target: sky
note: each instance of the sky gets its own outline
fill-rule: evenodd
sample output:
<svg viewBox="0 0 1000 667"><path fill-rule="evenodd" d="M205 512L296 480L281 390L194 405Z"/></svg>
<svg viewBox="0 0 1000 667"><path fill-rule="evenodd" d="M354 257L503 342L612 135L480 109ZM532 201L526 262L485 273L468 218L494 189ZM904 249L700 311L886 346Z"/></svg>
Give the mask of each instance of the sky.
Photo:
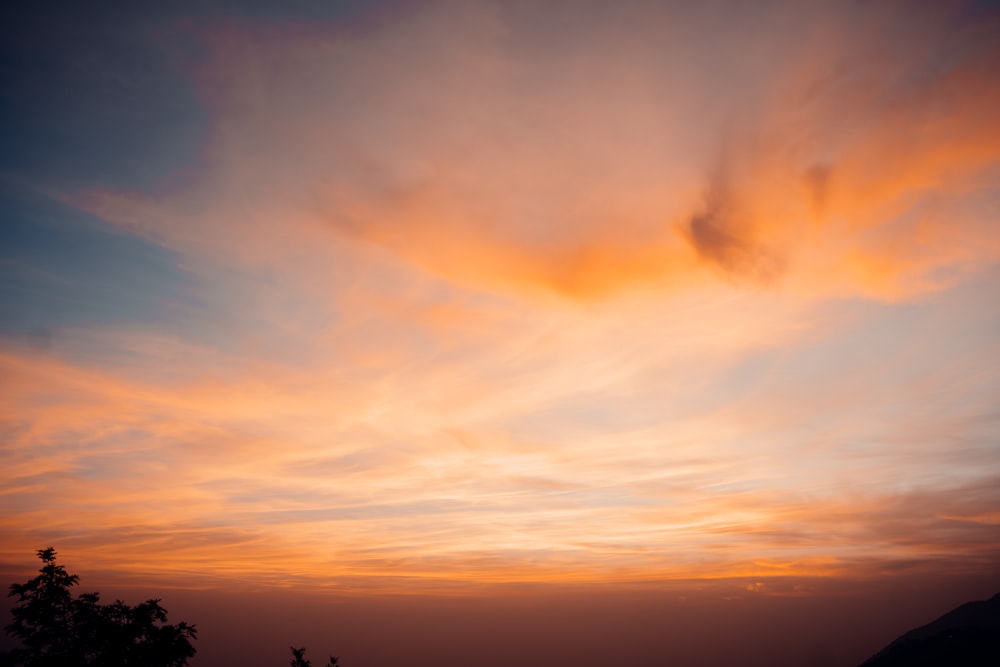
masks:
<svg viewBox="0 0 1000 667"><path fill-rule="evenodd" d="M36 549L51 545L88 588L163 598L172 615L201 627L194 666L282 664L289 642L340 655L346 667L521 664L854 665L911 626L1000 590L1000 69L1000 7L990 2L375 1L38 3L4 11L0 54L0 570L10 582L31 576Z"/></svg>

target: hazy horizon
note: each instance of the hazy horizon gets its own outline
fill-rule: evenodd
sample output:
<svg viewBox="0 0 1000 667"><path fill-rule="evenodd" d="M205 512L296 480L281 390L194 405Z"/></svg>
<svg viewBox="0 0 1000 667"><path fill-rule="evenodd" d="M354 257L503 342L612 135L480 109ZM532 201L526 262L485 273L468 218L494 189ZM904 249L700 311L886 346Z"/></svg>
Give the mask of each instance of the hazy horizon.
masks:
<svg viewBox="0 0 1000 667"><path fill-rule="evenodd" d="M1000 591L1000 576L883 577L868 581L819 579L770 581L773 591L737 580L617 584L492 584L441 591L399 593L311 590L307 588L255 589L252 581L231 581L227 587L189 591L180 580L171 588L138 582L122 587L115 572L88 573L77 570L62 553L58 560L82 578L76 592L99 591L104 602L121 599L131 604L153 597L161 598L171 621L195 623L199 632L192 667L232 664L256 667L287 664L289 645L306 646L314 664L324 664L327 655L337 655L345 667L376 667L403 664L415 667L501 666L516 662L527 667L564 664L588 667L609 664L723 667L734 663L778 667L854 667L906 631L925 624L967 601L990 598L988 586ZM34 574L26 569L0 573L6 582L23 582ZM0 649L12 646L10 638L0 638Z"/></svg>

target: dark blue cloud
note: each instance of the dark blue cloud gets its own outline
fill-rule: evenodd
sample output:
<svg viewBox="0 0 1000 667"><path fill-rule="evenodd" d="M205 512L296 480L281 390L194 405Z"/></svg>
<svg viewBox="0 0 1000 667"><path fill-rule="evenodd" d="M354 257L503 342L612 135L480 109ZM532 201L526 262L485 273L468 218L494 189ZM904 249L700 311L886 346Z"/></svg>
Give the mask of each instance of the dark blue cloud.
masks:
<svg viewBox="0 0 1000 667"><path fill-rule="evenodd" d="M134 3L105 0L99 3L63 2L23 3L4 12L0 34L0 172L20 174L32 180L78 188L112 183L119 187L155 187L195 160L207 128L206 115L195 93L192 77L203 55L197 28L228 20L250 22L343 20L384 3L367 1L217 2Z"/></svg>
<svg viewBox="0 0 1000 667"><path fill-rule="evenodd" d="M208 116L196 93L194 78L203 53L197 30L218 21L336 20L374 3L344 2L178 2L144 3L109 1L94 3L41 1L6 8L0 26L0 336L18 338L35 349L57 345L60 328L90 323L143 322L170 331L206 315L208 307L195 296L194 278L178 268L169 251L113 228L59 200L63 196L93 188L156 191L170 186L178 177L197 177L199 152L207 138Z"/></svg>
<svg viewBox="0 0 1000 667"><path fill-rule="evenodd" d="M188 71L199 55L195 36L172 23L110 9L86 11L81 2L76 9L56 6L25 8L10 13L0 40L0 125L4 150L0 152L0 172L64 190L98 186L150 187L192 161L203 138L206 125L204 113L195 97Z"/></svg>

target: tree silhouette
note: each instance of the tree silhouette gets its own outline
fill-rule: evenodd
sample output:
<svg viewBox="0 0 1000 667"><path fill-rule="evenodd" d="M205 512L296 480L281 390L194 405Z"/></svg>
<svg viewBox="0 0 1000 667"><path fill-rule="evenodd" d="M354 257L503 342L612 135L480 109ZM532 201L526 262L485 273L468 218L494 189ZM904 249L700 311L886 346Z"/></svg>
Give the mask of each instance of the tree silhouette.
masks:
<svg viewBox="0 0 1000 667"><path fill-rule="evenodd" d="M23 584L11 584L9 596L16 596L17 602L12 610L13 622L6 626L7 633L17 638L22 645L1 658L0 664L12 667L80 667L101 666L184 667L195 652L192 642L196 637L195 627L184 622L167 624L167 612L155 598L132 607L119 600L109 604L101 604L98 593L84 593L73 599L70 588L78 584L79 576L68 574L63 566L56 564L56 551L50 547L36 551L43 564L38 576Z"/></svg>
<svg viewBox="0 0 1000 667"><path fill-rule="evenodd" d="M305 658L306 647L297 648L290 647L293 657L289 664L292 667L311 667L311 661ZM339 662L337 657L330 656L327 665L324 667L339 667Z"/></svg>

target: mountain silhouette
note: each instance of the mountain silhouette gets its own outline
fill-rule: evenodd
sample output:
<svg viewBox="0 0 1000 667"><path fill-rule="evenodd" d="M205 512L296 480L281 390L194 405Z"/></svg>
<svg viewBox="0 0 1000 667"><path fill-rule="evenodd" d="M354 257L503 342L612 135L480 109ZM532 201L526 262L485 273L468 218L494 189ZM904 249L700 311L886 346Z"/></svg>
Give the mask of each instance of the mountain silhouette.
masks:
<svg viewBox="0 0 1000 667"><path fill-rule="evenodd" d="M965 603L930 623L907 632L863 663L860 667L996 667L1000 664L1000 593L988 600Z"/></svg>

